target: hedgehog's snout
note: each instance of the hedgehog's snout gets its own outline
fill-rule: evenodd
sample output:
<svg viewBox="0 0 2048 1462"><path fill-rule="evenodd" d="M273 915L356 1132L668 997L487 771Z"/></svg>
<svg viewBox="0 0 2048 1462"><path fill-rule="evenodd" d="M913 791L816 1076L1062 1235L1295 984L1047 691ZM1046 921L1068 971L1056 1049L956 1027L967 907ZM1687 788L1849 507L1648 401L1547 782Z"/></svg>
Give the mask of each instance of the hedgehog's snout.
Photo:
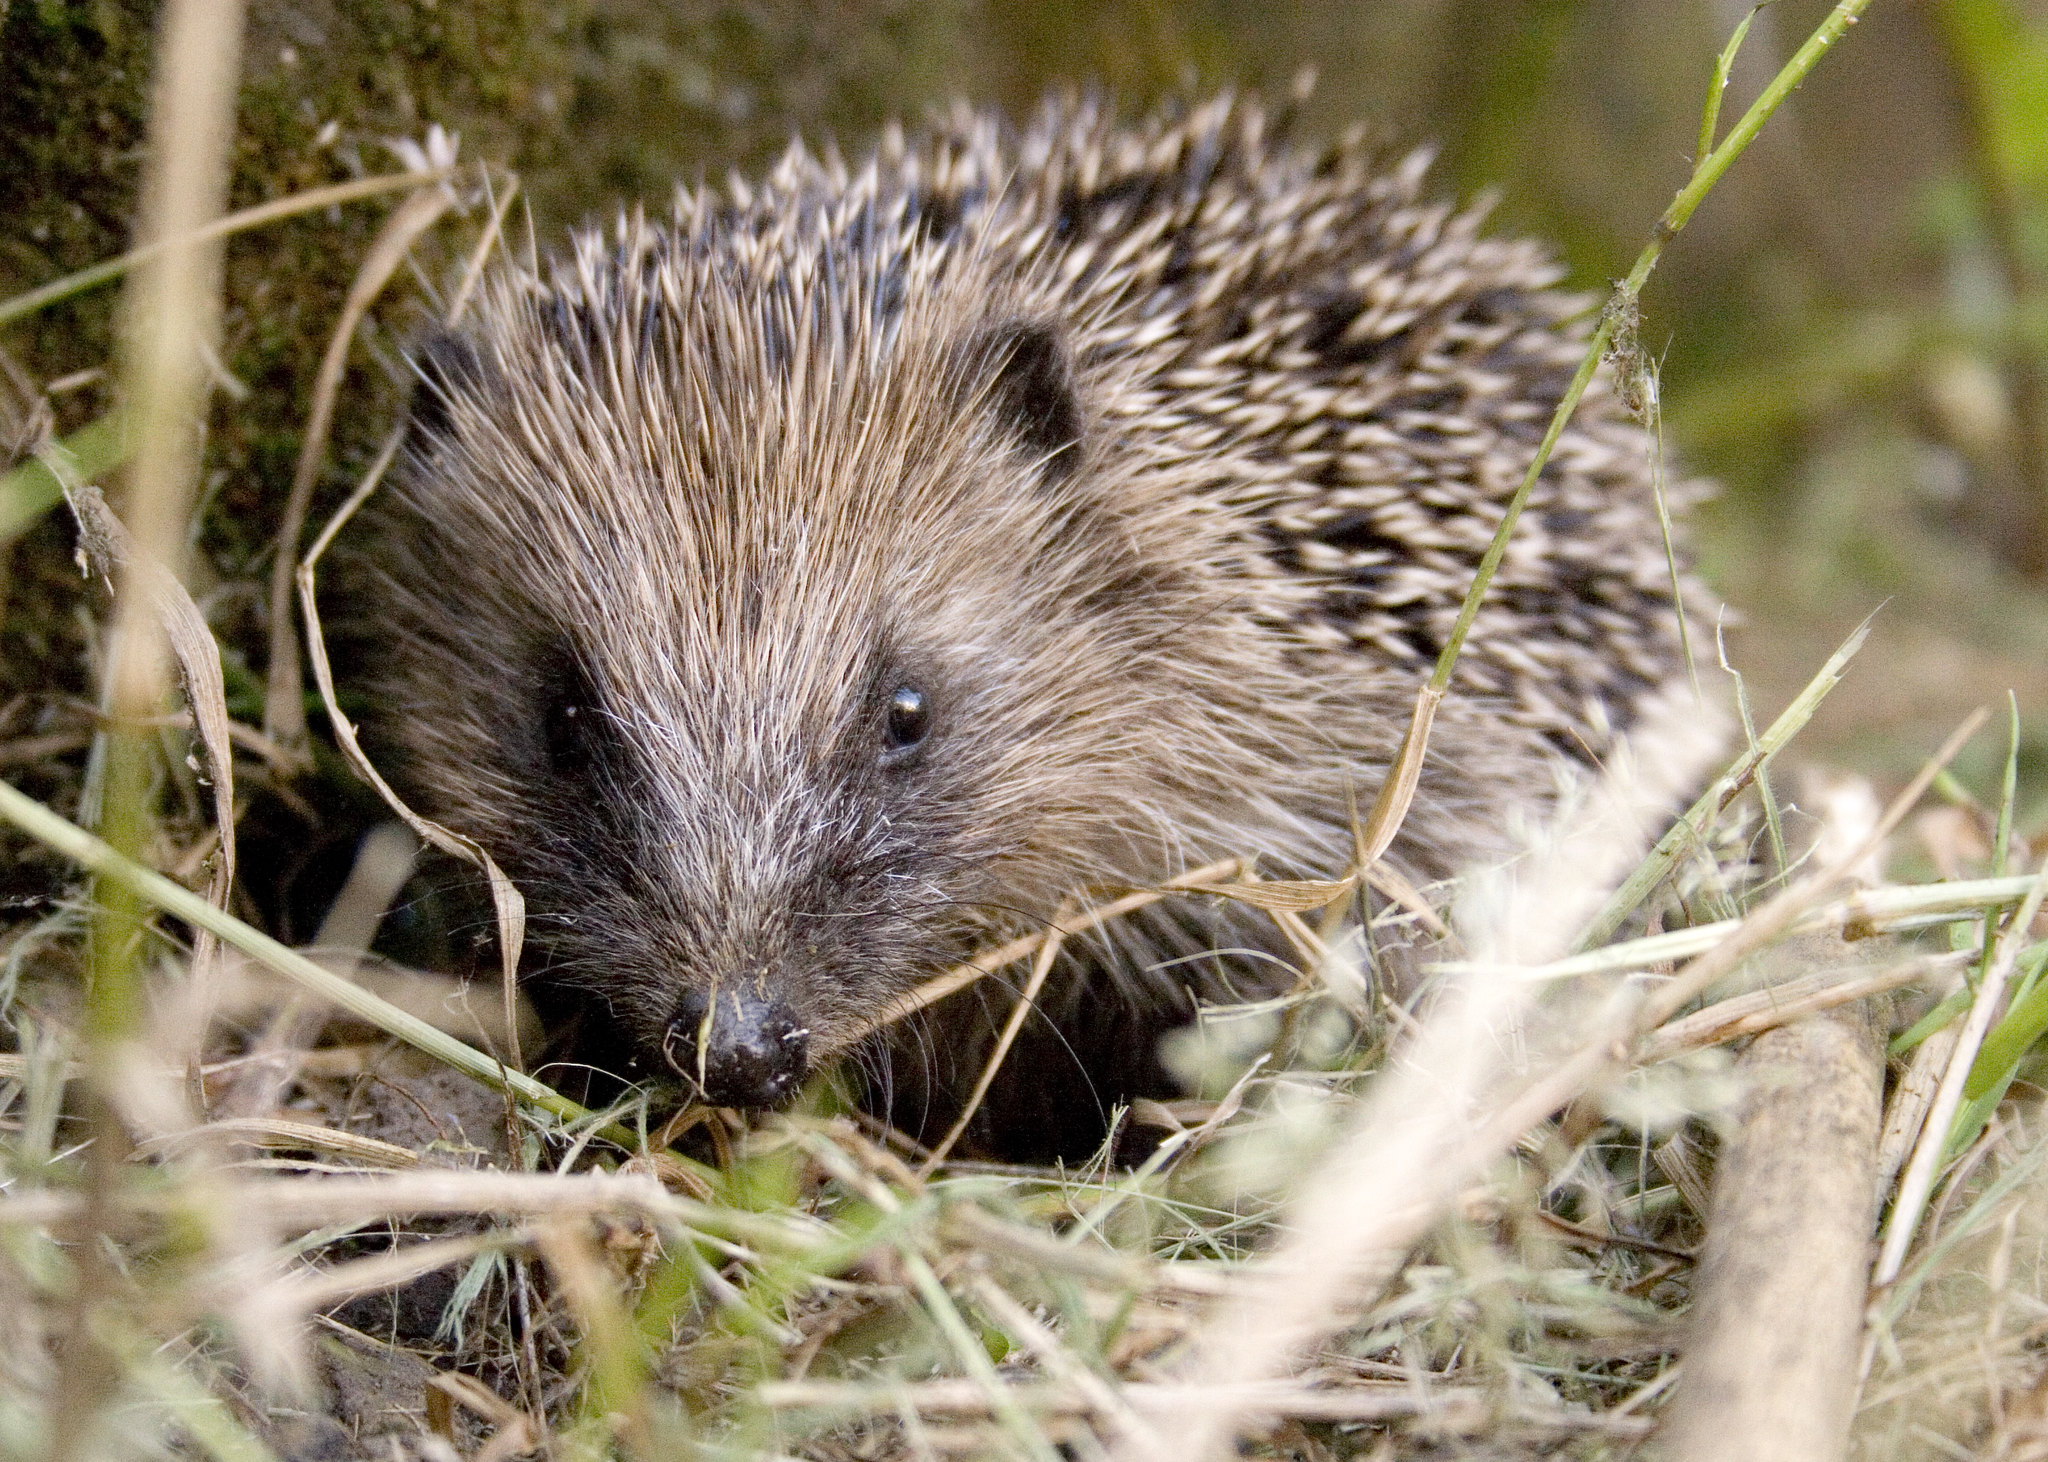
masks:
<svg viewBox="0 0 2048 1462"><path fill-rule="evenodd" d="M782 1105L796 1095L808 1071L808 1033L787 1005L746 988L728 988L709 995L693 991L684 996L663 1037L663 1053L670 1066L711 1105L740 1108L770 1108Z"/></svg>

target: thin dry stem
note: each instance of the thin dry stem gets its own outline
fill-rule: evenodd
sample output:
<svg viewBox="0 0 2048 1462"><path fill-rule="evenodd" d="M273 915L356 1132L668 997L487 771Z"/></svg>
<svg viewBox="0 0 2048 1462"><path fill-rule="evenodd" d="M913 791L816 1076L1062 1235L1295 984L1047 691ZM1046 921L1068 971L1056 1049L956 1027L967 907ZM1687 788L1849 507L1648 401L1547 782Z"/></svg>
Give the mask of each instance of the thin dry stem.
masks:
<svg viewBox="0 0 2048 1462"><path fill-rule="evenodd" d="M1060 932L1061 914L1055 914L1052 931L1042 941L1029 976L958 1118L928 1155L918 1172L919 1178L929 1178L940 1166L972 1122L1026 1020L1036 1008L1036 1002L1063 945L1065 936Z"/></svg>
<svg viewBox="0 0 2048 1462"><path fill-rule="evenodd" d="M1541 1043L1526 1029L1537 987L1514 979L1468 979L1452 982L1422 1022L1422 1029L1372 1085L1338 1141L1294 1206L1278 1246L1244 1274L1244 1289L1207 1319L1182 1370L1195 1400L1178 1417L1171 1457L1221 1455L1241 1423L1245 1404L1231 1399L1233 1384L1277 1380L1302 1353L1392 1278L1409 1247L1500 1151L1527 1127L1563 1104L1554 1103L1507 1134L1488 1122L1522 1050L1541 1063ZM1483 954L1498 947L1535 959L1560 952L1599 894L1640 849L1639 826L1670 789L1638 782L1620 769L1559 829L1552 845L1504 874L1501 907L1467 937ZM1167 1457L1126 1442L1118 1455ZM1576 1074L1573 1089L1598 1066Z"/></svg>
<svg viewBox="0 0 2048 1462"><path fill-rule="evenodd" d="M1878 1183L1880 1195L1891 1191L1923 1127L1962 1034L1960 1023L1952 1023L1926 1037L1913 1051L1912 1057L1891 1098L1881 1139Z"/></svg>
<svg viewBox="0 0 2048 1462"><path fill-rule="evenodd" d="M298 547L324 455L343 374L358 325L416 241L455 201L447 186L437 183L418 189L393 212L374 239L351 286L317 375L292 487L283 512L269 592L270 637L264 732L275 744L303 755L306 737L299 649L290 608Z"/></svg>
<svg viewBox="0 0 2048 1462"><path fill-rule="evenodd" d="M349 763L411 829L427 843L483 871L492 896L497 922L508 1063L513 1073L523 1071L524 1063L519 1037L517 976L524 942L525 909L523 896L481 845L415 812L398 794L363 751L354 725L340 709L318 612L316 575L318 563L337 535L374 492L403 445L405 427L391 433L362 481L318 536L297 570L298 595L306 629L308 654L335 739Z"/></svg>
<svg viewBox="0 0 2048 1462"><path fill-rule="evenodd" d="M1863 967L1845 972L1837 970L1801 977L1772 987L1723 1000L1687 1016L1672 1020L1643 1040L1636 1058L1646 1065L1685 1053L1757 1034L1867 997L1919 982L1968 958L1968 952L1903 960L1873 971Z"/></svg>
<svg viewBox="0 0 2048 1462"><path fill-rule="evenodd" d="M112 280L159 257L166 248L202 246L291 217L445 179L450 169L425 174L410 172L362 178L305 190L230 214L180 236L154 239L112 259L0 302L0 325L7 324L57 301Z"/></svg>
<svg viewBox="0 0 2048 1462"><path fill-rule="evenodd" d="M1872 1281L1880 1289L1896 1280L1937 1176L1955 1114L1960 1109L1970 1068L2000 1005L2005 988L2048 889L2048 858L2044 858L2033 889L2001 932L1991 966L1980 982L1942 1081L1920 1131L1918 1143L1902 1177Z"/></svg>
<svg viewBox="0 0 2048 1462"><path fill-rule="evenodd" d="M701 1223L714 1231L732 1227L724 1219L737 1218L741 1227L790 1236L795 1232L780 1224L752 1225L741 1214L721 1214L670 1193L647 1174L414 1171L402 1173L328 1177L316 1182L297 1178L224 1180L203 1195L158 1189L139 1189L121 1196L122 1205L135 1212L176 1212L199 1200L232 1212L258 1213L281 1229L365 1224L403 1216L460 1215L482 1212L585 1216L607 1212L627 1212L672 1222ZM48 1189L0 1199L0 1224L47 1226L78 1214L81 1196L71 1191Z"/></svg>
<svg viewBox="0 0 2048 1462"><path fill-rule="evenodd" d="M1766 903L1722 942L1641 1001L1625 996L1589 1043L1560 1049L1560 1032L1530 1030L1530 983L1511 979L1465 979L1449 988L1410 1045L1369 1090L1348 1130L1297 1203L1283 1243L1249 1272L1245 1297L1221 1307L1204 1327L1185 1371L1199 1393L1219 1398L1186 1416L1174 1456L1220 1454L1242 1418L1217 1389L1231 1381L1271 1379L1394 1276L1405 1253L1462 1189L1526 1132L1626 1063L1647 1034L1786 930L1799 915L1845 880L1897 825L1984 718L1981 710L1965 722L1892 805L1867 839L1827 868ZM1530 860L1488 934L1527 958L1563 948L1588 902L1625 864L1645 815L1670 789L1629 783L1611 772L1588 809L1545 856ZM1502 1092L1516 1056L1544 1075Z"/></svg>
<svg viewBox="0 0 2048 1462"><path fill-rule="evenodd" d="M160 577L179 578L199 471L210 359L219 330L221 245L191 239L224 210L243 14L238 0L175 0L161 15L140 215L142 236L158 249L133 277L126 301L122 368L135 454L125 499L126 529L134 551L122 566L102 692L111 719L100 824L110 845L126 858L144 857L153 836L152 734L138 724L160 711L169 691L168 639ZM156 1070L141 1051L143 906L131 889L107 879L98 885L84 1023L87 1113L94 1137L86 1160L84 1241L65 1320L67 1363L59 1368L47 1451L54 1462L87 1454L122 1365L105 1334L116 1277L99 1235L111 1232L125 1183L126 1117L157 1116L180 1105L176 1089L151 1080ZM290 1355L251 1356L263 1380L290 1369Z"/></svg>
<svg viewBox="0 0 2048 1462"><path fill-rule="evenodd" d="M504 216L520 191L520 180L516 174L510 176L504 194L494 202L490 217L466 265L463 276L446 312L445 324L451 329L459 325L490 256L501 240ZM489 179L486 173L485 182L488 188Z"/></svg>
<svg viewBox="0 0 2048 1462"><path fill-rule="evenodd" d="M1165 899L1241 873L1249 860L1235 856L1188 871L1152 889L1134 891L1080 911L1059 928L1016 938L975 956L898 998L886 1010L852 1033L856 1039L897 1022L969 986L988 975L1034 955L1050 937L1071 938L1121 916Z"/></svg>
<svg viewBox="0 0 2048 1462"><path fill-rule="evenodd" d="M416 845L406 830L387 824L366 835L348 878L314 936L313 946L326 956L337 976L352 980L392 900L398 896L415 863ZM226 1115L264 1115L283 1098L295 1074L300 1053L315 1039L327 1012L301 991L287 997L246 1050L249 1065L218 1102L217 1110Z"/></svg>

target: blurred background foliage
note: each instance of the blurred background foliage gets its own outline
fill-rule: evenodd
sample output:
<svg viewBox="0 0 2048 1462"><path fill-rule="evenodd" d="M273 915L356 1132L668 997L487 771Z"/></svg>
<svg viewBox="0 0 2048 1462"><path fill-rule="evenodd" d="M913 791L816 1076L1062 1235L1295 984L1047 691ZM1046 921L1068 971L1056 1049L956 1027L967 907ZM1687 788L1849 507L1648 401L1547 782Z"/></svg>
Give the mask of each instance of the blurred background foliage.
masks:
<svg viewBox="0 0 2048 1462"><path fill-rule="evenodd" d="M1721 485L1694 531L1708 574L1731 603L1729 649L1768 714L1873 607L1885 604L1872 642L1805 742L1806 754L1893 778L1912 765L1969 706L2019 692L2034 796L2048 786L2048 130L2048 5L2020 0L1879 0L1717 190L1666 260L1644 300L1643 345L1661 361L1667 437L1676 459ZM1498 195L1497 224L1554 240L1578 285L1593 291L1624 271L1688 169L1712 57L1748 9L1736 0L1452 0L1246 4L1199 0L290 0L253 6L233 200L239 205L394 165L386 142L440 124L462 135L464 151L518 170L541 245L634 199L661 208L674 180L759 168L796 132L859 149L885 120L964 98L1022 113L1051 85L1101 83L1133 110L1169 94L1231 85L1279 92L1307 64L1321 73L1306 126L1326 133L1362 121L1394 146L1436 145L1440 189ZM126 244L153 9L134 0L0 0L0 297L116 253ZM355 206L239 238L230 250L228 320L201 569L219 580L209 609L229 646L258 645L259 598L235 588L259 577L320 350L382 205ZM16 691L87 690L64 526L51 522L14 549L0 673ZM15 435L27 431L25 402L54 380L59 428L79 426L106 408L104 379L115 294L101 290L0 331L13 381ZM343 490L400 404L403 350L431 283L456 265L427 251L413 297L389 296L364 329L325 490ZM1825 12L1823 0L1783 0L1760 11L1723 113L1732 118ZM1988 737L1973 782L1990 786Z"/></svg>

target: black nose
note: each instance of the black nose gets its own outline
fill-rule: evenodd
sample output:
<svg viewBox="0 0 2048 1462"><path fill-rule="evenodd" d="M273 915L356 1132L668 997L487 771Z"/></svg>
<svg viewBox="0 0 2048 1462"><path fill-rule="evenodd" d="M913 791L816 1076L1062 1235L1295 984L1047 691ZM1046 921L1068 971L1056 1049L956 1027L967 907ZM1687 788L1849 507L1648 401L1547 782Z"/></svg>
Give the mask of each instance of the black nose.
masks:
<svg viewBox="0 0 2048 1462"><path fill-rule="evenodd" d="M670 1065L712 1105L745 1108L767 1108L780 1105L795 1095L807 1074L807 1032L787 1007L744 988L727 988L708 996L695 992L685 995L665 1034L664 1053Z"/></svg>

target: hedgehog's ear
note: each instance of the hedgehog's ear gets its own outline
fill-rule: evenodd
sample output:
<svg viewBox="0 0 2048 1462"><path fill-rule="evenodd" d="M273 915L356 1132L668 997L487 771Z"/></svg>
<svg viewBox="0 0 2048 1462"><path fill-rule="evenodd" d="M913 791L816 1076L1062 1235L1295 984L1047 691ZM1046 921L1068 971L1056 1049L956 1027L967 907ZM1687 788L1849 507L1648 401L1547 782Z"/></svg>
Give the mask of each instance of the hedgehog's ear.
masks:
<svg viewBox="0 0 2048 1462"><path fill-rule="evenodd" d="M969 376L987 408L993 412L1002 427L1040 467L1043 482L1049 486L1061 484L1079 468L1082 454L1083 416L1065 344L1052 326L1036 320L1009 320L980 335L972 354L980 367Z"/></svg>
<svg viewBox="0 0 2048 1462"><path fill-rule="evenodd" d="M475 391L482 381L486 369L475 347L465 336L448 332L437 332L420 342L411 353L417 377L411 400L409 437L415 449L424 447L429 439L447 435L451 424L450 409L455 396Z"/></svg>

